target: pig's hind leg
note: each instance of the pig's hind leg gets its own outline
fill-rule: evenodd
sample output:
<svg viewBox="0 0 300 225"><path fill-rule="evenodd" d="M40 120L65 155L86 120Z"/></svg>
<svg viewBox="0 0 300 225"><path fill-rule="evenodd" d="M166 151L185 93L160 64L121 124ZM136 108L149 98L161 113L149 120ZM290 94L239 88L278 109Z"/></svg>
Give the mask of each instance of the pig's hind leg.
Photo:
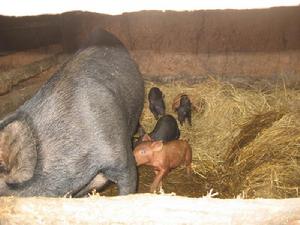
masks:
<svg viewBox="0 0 300 225"><path fill-rule="evenodd" d="M137 185L137 173L136 166L132 155L132 158L126 166L123 166L122 163L118 163L121 165L118 167L109 169L104 172L104 175L110 180L114 182L118 186L119 194L120 195L125 195L129 194L136 193Z"/></svg>
<svg viewBox="0 0 300 225"><path fill-rule="evenodd" d="M112 179L111 180L116 183L117 186L119 191L119 195L125 195L129 194L136 193L137 185L137 178L136 167L133 172L133 168L129 169L125 169L121 172L120 170L117 175Z"/></svg>
<svg viewBox="0 0 300 225"><path fill-rule="evenodd" d="M108 182L108 179L102 174L97 174L92 180L89 184L88 184L82 189L74 195L72 196L75 197L81 197L85 196L93 190L99 190L105 187L105 186Z"/></svg>

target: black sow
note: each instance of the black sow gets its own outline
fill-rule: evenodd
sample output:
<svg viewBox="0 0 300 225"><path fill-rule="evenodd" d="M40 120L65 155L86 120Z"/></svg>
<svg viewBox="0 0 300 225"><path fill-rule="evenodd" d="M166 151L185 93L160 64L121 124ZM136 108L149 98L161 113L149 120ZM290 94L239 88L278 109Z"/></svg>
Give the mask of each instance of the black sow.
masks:
<svg viewBox="0 0 300 225"><path fill-rule="evenodd" d="M62 196L69 193L74 196L83 196L92 188L100 188L109 180L116 182L120 195L134 193L136 189L137 176L135 162L131 148L131 137L136 129L143 105L144 91L144 83L136 65L121 42L111 34L103 30L97 30L87 44L88 46L78 51L31 99L26 102L13 113L9 115L0 122L0 196L12 195L17 196Z"/></svg>

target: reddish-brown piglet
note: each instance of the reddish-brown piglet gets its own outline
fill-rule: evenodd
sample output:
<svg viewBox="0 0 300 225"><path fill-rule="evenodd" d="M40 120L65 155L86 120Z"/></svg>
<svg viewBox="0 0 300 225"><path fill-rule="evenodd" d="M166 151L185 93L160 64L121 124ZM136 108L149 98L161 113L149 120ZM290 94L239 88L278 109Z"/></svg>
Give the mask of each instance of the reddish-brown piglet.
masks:
<svg viewBox="0 0 300 225"><path fill-rule="evenodd" d="M155 172L156 176L150 188L150 192L155 192L159 186L161 188L163 177L167 175L171 170L181 165L185 165L187 170L187 174L191 175L192 151L190 146L187 141L183 140L175 140L163 143L162 141L145 141L138 145L134 150L134 155L138 166L143 165L148 165L153 167Z"/></svg>

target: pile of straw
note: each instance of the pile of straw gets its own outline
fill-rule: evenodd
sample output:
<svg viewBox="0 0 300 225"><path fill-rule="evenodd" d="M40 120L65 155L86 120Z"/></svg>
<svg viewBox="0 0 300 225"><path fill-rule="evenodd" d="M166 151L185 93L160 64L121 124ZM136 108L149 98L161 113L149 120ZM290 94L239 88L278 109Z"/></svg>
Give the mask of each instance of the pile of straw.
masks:
<svg viewBox="0 0 300 225"><path fill-rule="evenodd" d="M212 79L198 84L189 84L182 82L162 83L146 82L146 95L152 87L155 86L160 88L164 94L167 113L177 117L176 113L171 110L173 100L179 93L185 93L189 95L195 105L203 105L203 100L205 108L201 112L193 111L191 128L187 123L180 127L181 133L181 138L189 140L193 150L193 171L204 179L206 192L212 188L220 193L219 197L235 197L240 195L246 198L260 197L271 198L299 197L298 189L300 185L300 90L286 89L284 85L280 87L271 87L263 90L255 87L244 89ZM148 132L152 131L156 122L148 107L148 101L146 96L144 110L141 119L141 123Z"/></svg>

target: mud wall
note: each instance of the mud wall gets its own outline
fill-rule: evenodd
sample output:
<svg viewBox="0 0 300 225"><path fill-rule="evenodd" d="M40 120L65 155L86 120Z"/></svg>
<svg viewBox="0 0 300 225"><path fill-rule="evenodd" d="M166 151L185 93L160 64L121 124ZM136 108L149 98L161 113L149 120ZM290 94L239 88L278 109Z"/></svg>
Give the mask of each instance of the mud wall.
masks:
<svg viewBox="0 0 300 225"><path fill-rule="evenodd" d="M8 51L17 51L27 49L31 49L52 44L61 42L61 21L58 15L44 15L40 16L16 17L10 17L0 16L0 53L4 53Z"/></svg>
<svg viewBox="0 0 300 225"><path fill-rule="evenodd" d="M28 48L53 43L62 43L66 50L73 50L79 47L86 34L96 26L100 26L113 33L125 44L138 64L145 77L152 77L168 79L187 78L201 79L208 76L214 76L226 79L247 80L265 78L275 80L283 78L296 85L300 78L300 7L281 7L268 9L250 10L216 10L185 12L162 11L144 11L114 16L84 12L73 12L57 15L33 17L0 17L0 50L5 51ZM10 31L16 27L21 28L16 30Z"/></svg>

